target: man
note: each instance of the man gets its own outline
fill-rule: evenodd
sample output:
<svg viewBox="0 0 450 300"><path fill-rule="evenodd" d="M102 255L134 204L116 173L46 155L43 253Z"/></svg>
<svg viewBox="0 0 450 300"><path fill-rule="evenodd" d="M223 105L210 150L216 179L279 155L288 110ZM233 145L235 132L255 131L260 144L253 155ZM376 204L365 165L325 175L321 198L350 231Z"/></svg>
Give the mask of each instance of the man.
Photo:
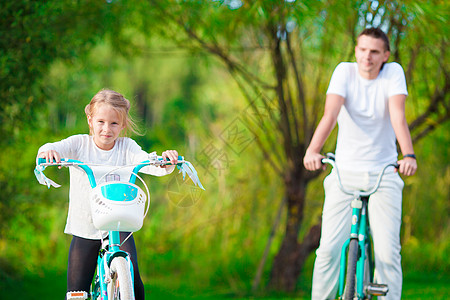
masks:
<svg viewBox="0 0 450 300"><path fill-rule="evenodd" d="M361 32L357 39L355 50L356 63L342 63L337 66L332 76L327 93L324 114L313 136L304 158L304 165L307 170L317 170L322 167L320 150L338 121L339 127L335 154L343 185L349 189L365 189L372 186L378 174L384 165L397 161L396 138L404 158L398 161L400 173L409 176L416 172L417 166L409 130L405 117L406 81L402 67L396 63L386 63L390 54L389 41L385 33L377 28L368 28ZM400 232L403 182L396 171L388 169L378 191L369 199L369 216L375 251L376 277L379 283L389 284L389 291L385 299L401 299L402 278L400 248ZM335 299L338 283L340 251L345 240L349 238L351 219L351 210L350 203L353 197L342 193L337 185L336 173L332 171L324 181L325 195L322 219L322 229L320 245L317 251L313 276L312 299Z"/></svg>

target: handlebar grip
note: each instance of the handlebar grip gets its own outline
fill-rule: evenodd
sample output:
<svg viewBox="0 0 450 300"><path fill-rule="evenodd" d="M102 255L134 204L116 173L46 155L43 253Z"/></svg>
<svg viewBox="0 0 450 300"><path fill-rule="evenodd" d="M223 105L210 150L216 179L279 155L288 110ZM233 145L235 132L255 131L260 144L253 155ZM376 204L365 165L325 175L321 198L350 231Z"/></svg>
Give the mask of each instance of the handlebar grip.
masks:
<svg viewBox="0 0 450 300"><path fill-rule="evenodd" d="M39 165L45 163L47 163L47 160L44 158L38 158L37 162ZM57 160L53 159L53 163L56 163L56 161ZM62 161L65 159L61 158L61 162Z"/></svg>
<svg viewBox="0 0 450 300"><path fill-rule="evenodd" d="M178 160L184 160L184 157L179 155L178 158ZM170 159L168 158L166 159L170 161ZM163 160L163 158L160 159Z"/></svg>
<svg viewBox="0 0 450 300"><path fill-rule="evenodd" d="M325 159L324 157L321 161L322 164L328 163L326 162L330 163L329 161L335 162L335 154L330 152L325 154Z"/></svg>
<svg viewBox="0 0 450 300"><path fill-rule="evenodd" d="M325 153L327 154L325 155L327 159L329 159L335 161L335 154L330 152L327 152L329 153Z"/></svg>
<svg viewBox="0 0 450 300"><path fill-rule="evenodd" d="M48 163L46 162L48 161L44 158L38 158L38 164ZM56 160L53 159L53 163L56 163Z"/></svg>

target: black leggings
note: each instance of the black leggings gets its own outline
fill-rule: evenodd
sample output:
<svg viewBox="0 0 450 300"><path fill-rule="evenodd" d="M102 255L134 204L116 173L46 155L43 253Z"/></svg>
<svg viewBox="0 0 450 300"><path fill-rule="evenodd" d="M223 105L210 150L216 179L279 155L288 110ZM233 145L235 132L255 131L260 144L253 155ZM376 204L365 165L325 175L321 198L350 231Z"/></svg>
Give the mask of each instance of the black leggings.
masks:
<svg viewBox="0 0 450 300"><path fill-rule="evenodd" d="M101 244L101 240L91 240L73 236L69 251L67 278L67 292L76 291L85 291L89 293L91 285L97 264L97 259ZM143 283L140 277L137 260L137 254L133 235L122 245L121 249L129 253L133 265L134 275L134 288L136 300L144 300L145 296ZM121 242L127 237L129 233L121 232L120 237Z"/></svg>

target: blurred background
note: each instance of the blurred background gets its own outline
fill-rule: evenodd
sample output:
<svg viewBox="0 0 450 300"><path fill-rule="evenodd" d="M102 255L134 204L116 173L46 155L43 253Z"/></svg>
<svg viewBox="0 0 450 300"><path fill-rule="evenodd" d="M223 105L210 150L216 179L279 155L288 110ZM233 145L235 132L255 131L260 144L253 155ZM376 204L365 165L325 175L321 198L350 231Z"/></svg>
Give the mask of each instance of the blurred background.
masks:
<svg viewBox="0 0 450 300"><path fill-rule="evenodd" d="M403 299L446 299L450 291L449 252L450 116L448 47L449 28L448 21L449 4L445 1L271 1L224 0L220 1L69 0L49 1L5 0L0 5L0 254L0 291L2 299L60 299L65 293L67 258L70 237L63 233L67 212L69 183L67 170L47 169L47 175L63 186L59 190L38 185L33 173L38 148L44 143L57 141L74 134L89 133L83 108L100 89L107 88L120 92L132 102L132 112L144 135L131 137L149 152L176 149L195 166L206 191L201 191L179 174L158 178L145 177L152 194L151 208L143 228L135 234L141 269L148 298L160 299L283 298L310 299L312 267L320 233L320 219L323 202L322 181L328 172L312 173L304 171L302 157L322 113L326 90L333 70L340 61L352 61L356 35L367 26L379 26L388 33L392 48L390 61L397 61L403 66L407 79L409 95L406 109L419 166L417 175L405 179L403 208L402 245L404 280ZM324 147L324 152L334 151L335 131Z"/></svg>

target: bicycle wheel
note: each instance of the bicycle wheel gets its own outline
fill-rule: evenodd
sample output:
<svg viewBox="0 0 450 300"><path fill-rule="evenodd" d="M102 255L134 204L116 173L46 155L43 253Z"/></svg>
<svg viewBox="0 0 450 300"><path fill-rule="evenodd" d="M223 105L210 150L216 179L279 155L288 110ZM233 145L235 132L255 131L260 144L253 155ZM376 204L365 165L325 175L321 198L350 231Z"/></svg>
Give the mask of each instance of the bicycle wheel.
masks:
<svg viewBox="0 0 450 300"><path fill-rule="evenodd" d="M100 283L98 277L99 276L97 276L91 286L91 293L90 291L91 298L88 299L95 300L100 300L101 298Z"/></svg>
<svg viewBox="0 0 450 300"><path fill-rule="evenodd" d="M356 268L358 257L358 239L351 239L349 246L347 262L347 267L346 280L345 289L344 300L353 300L355 296L356 288Z"/></svg>
<svg viewBox="0 0 450 300"><path fill-rule="evenodd" d="M108 300L133 300L134 298L133 285L129 265L127 261L124 257L117 257L112 260L110 268L111 270L111 280L108 284L107 291L108 289Z"/></svg>

